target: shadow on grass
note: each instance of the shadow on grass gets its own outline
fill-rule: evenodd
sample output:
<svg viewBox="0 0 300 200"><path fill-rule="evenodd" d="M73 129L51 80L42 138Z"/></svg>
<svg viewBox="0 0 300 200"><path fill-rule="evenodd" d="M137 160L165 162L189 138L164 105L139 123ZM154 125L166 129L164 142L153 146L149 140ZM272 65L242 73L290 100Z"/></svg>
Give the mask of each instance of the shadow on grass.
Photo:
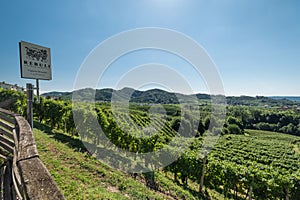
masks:
<svg viewBox="0 0 300 200"><path fill-rule="evenodd" d="M87 152L87 149L79 138L75 138L69 135L67 135L58 131L52 130L51 131L51 127L41 123L34 121L34 128L36 128L44 132L49 135L56 140L79 152L83 152L81 153Z"/></svg>

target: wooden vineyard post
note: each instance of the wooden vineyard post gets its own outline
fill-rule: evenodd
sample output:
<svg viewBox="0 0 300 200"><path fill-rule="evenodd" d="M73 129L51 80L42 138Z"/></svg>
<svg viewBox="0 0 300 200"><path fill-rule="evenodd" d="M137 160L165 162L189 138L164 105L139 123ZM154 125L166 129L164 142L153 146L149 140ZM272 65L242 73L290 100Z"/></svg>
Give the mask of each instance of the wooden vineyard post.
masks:
<svg viewBox="0 0 300 200"><path fill-rule="evenodd" d="M207 152L205 150L204 152L204 156L203 161L202 172L200 181L199 192L202 193L203 191L202 192L204 183L205 169L206 161L207 157L206 159Z"/></svg>
<svg viewBox="0 0 300 200"><path fill-rule="evenodd" d="M27 100L27 120L31 128L33 128L33 108L32 104L33 100L33 88L32 84L28 83L26 84Z"/></svg>

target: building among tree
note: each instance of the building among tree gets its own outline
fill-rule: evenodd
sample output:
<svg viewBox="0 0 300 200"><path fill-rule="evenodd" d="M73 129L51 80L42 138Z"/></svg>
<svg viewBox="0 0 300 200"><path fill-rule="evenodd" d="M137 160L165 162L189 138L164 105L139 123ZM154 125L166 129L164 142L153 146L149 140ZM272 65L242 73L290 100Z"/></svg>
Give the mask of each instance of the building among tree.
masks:
<svg viewBox="0 0 300 200"><path fill-rule="evenodd" d="M26 90L24 88L19 86L16 84L12 85L14 84L11 84L5 83L5 81L1 82L0 83L0 88L13 90L23 92Z"/></svg>

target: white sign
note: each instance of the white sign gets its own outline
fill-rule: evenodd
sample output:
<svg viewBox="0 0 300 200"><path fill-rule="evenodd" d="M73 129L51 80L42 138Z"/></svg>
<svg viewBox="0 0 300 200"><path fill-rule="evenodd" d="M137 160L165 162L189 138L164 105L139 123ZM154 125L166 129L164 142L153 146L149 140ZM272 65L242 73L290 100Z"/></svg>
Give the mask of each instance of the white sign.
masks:
<svg viewBox="0 0 300 200"><path fill-rule="evenodd" d="M20 55L21 77L23 78L36 79L47 80L51 80L52 78L52 68L51 63L50 48L45 47L33 44L26 42L22 41L20 42L19 43Z"/></svg>

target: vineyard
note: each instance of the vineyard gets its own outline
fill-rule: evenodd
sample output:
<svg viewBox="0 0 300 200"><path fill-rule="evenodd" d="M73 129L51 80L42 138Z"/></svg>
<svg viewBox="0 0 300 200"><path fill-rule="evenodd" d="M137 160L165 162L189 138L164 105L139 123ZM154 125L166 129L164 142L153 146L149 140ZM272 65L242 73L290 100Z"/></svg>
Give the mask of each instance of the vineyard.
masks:
<svg viewBox="0 0 300 200"><path fill-rule="evenodd" d="M169 151L169 156L177 156L176 145L187 146L180 157L174 162L163 168L148 174L147 186L155 190L160 187L160 183L155 173L163 174L167 177L171 176L174 182L185 188L192 188L197 192L193 194L194 198L201 198L211 189L217 191L226 198L241 199L300 199L300 138L293 135L298 135L300 117L299 112L291 110L281 111L256 107L247 107L229 106L224 127L216 128L218 124L223 124L221 120L210 115L211 105L183 105L190 107L188 112L183 111L179 105L174 104L156 105L131 103L128 110L121 106L115 108L109 103L101 103L91 104L81 102L72 107L72 103L68 101L51 100L42 98L40 104L34 103L35 117L36 121L49 126L53 129L64 131L74 138L80 137L91 155L100 156L108 144L103 143L103 136L99 135L99 130L93 126L94 119L111 143L129 153L119 154L119 159L128 162L142 162L140 154L150 152L157 152L167 146L172 140L175 144ZM212 150L205 157L202 147L205 137L211 133L222 133L216 145L211 146ZM9 108L15 112L23 114L25 107L23 96L19 94L13 94L16 102ZM73 118L73 112L80 116L80 120L75 123L76 119ZM200 115L193 113L196 108L200 109ZM177 139L178 132L183 133L181 139ZM275 129L281 133L266 131ZM204 182L201 184L201 178L204 174ZM137 157L129 157L130 152ZM194 189L196 184L200 189ZM217 125L211 128L210 124ZM159 161L160 153L157 158Z"/></svg>
<svg viewBox="0 0 300 200"><path fill-rule="evenodd" d="M294 136L266 131L258 131L246 129L244 134L240 135L232 134L222 136L212 152L207 157L207 162L204 186L215 189L227 197L235 197L235 198L252 196L256 199L269 199L276 198L285 199L289 196L292 200L300 197L300 153L299 151L300 139ZM187 151L176 161L163 170L173 172L175 182L180 177L182 184L187 184L188 180L200 183L200 178L202 171L203 159L200 159L201 152L200 149L203 140L201 136L194 140ZM170 118L169 121L163 119L156 116L153 121L154 126L154 130L160 134L155 141L151 140L141 140L141 142L132 138L123 141L121 138L128 138L124 135L120 134L118 139L116 136L110 138L116 144L124 144L123 148L133 151L137 151L146 152L150 150L154 151L168 142L176 133L176 118ZM130 132L138 132L137 125L144 126L148 125L149 119L145 113L134 114L126 115L122 112L118 113L117 117L111 118L112 114L107 110L101 110L101 106L97 108L101 121L113 124L112 120L129 121L133 122L129 124L123 123L124 127L116 126L118 130L113 133L123 132L120 130L126 130ZM195 129L194 131L201 135L201 131ZM101 124L102 127L108 127L107 124ZM182 126L191 126L189 123ZM140 150L139 145L145 148ZM193 128L185 128L189 131ZM107 131L112 129L110 126ZM208 127L203 126L204 129Z"/></svg>
<svg viewBox="0 0 300 200"><path fill-rule="evenodd" d="M300 175L299 171L300 159L299 148L300 142L299 138L277 133L264 131L246 130L246 135L227 135L222 137L216 146L214 151L209 154L208 159L207 184L211 187L213 187L226 193L233 190L237 194L248 195L251 189L255 195L255 199L269 199L278 198L283 199L289 194L293 194L291 199L298 199L300 195L299 182ZM215 175L218 171L218 176Z"/></svg>

